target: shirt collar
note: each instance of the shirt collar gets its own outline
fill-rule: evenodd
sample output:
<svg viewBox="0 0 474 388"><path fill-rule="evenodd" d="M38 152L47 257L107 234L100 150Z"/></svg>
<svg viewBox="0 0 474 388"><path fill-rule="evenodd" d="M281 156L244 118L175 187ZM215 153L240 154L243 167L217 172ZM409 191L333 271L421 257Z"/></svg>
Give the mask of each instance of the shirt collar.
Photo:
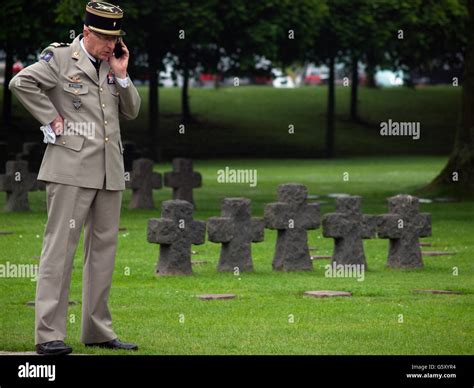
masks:
<svg viewBox="0 0 474 388"><path fill-rule="evenodd" d="M83 50L89 59L95 63L96 62L97 62L96 58L95 58L90 54L89 53L86 49L84 45L83 39L84 38L80 39L80 45Z"/></svg>

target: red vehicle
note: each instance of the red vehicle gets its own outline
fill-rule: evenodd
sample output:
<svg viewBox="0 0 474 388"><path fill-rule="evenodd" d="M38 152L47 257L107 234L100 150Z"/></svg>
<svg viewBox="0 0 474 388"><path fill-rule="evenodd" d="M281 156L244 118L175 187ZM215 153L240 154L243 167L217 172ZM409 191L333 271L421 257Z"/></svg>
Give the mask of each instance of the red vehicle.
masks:
<svg viewBox="0 0 474 388"><path fill-rule="evenodd" d="M199 80L202 82L207 82L214 81L218 76L218 80L221 80L222 78L219 74L219 76L214 75L216 74L208 73L201 73L199 76Z"/></svg>
<svg viewBox="0 0 474 388"><path fill-rule="evenodd" d="M271 85L272 83L272 78L268 76L255 76L254 79L254 83L258 85Z"/></svg>
<svg viewBox="0 0 474 388"><path fill-rule="evenodd" d="M20 61L16 61L13 65L12 69L13 73L13 75L15 75L23 69L24 67Z"/></svg>
<svg viewBox="0 0 474 388"><path fill-rule="evenodd" d="M320 85L321 83L321 76L318 74L309 74L305 76L304 80L304 84L307 85Z"/></svg>

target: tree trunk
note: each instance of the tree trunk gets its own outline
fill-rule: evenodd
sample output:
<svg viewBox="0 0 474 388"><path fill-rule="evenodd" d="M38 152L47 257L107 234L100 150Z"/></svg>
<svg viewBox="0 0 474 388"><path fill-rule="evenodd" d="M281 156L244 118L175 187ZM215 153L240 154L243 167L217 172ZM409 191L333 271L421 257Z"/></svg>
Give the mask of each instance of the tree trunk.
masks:
<svg viewBox="0 0 474 388"><path fill-rule="evenodd" d="M220 88L220 75L219 71L216 71L216 73L214 77L214 87L216 90Z"/></svg>
<svg viewBox="0 0 474 388"><path fill-rule="evenodd" d="M352 76L351 95L350 114L351 120L355 121L355 122L359 121L358 116L358 88L359 84L358 61L358 57L354 56L352 59Z"/></svg>
<svg viewBox="0 0 474 388"><path fill-rule="evenodd" d="M462 101L461 122L457 129L455 143L453 150L446 166L441 172L424 190L435 192L447 193L459 197L472 197L474 194L474 88L474 1L468 1L469 18L468 27L468 45L464 65L464 71L462 97Z"/></svg>
<svg viewBox="0 0 474 388"><path fill-rule="evenodd" d="M159 70L157 54L154 48L150 47L149 52L149 101L148 124L148 136L147 143L150 147L150 157L155 161L161 161L161 149L158 144L159 138ZM151 46L153 46L152 42Z"/></svg>
<svg viewBox="0 0 474 388"><path fill-rule="evenodd" d="M3 98L3 106L2 113L5 126L4 131L8 131L7 127L11 124L12 100L11 92L8 87L13 75L13 53L10 46L7 42L6 48L5 71L4 79Z"/></svg>
<svg viewBox="0 0 474 388"><path fill-rule="evenodd" d="M325 156L328 158L332 158L334 155L334 147L335 129L334 125L335 105L335 58L332 54L329 60L329 69L328 90L327 113L326 136L326 143Z"/></svg>
<svg viewBox="0 0 474 388"><path fill-rule="evenodd" d="M215 63L214 67L215 67L214 83L214 87L216 90L219 89L220 85L220 69L219 65L220 61L220 55L219 46L216 46L214 62Z"/></svg>
<svg viewBox="0 0 474 388"><path fill-rule="evenodd" d="M183 76L182 99L182 123L184 124L190 122L191 118L190 108L189 103L189 50L186 44L183 55Z"/></svg>
<svg viewBox="0 0 474 388"><path fill-rule="evenodd" d="M409 89L414 90L415 90L414 75L415 74L413 70L412 71L411 69L404 73L404 86Z"/></svg>
<svg viewBox="0 0 474 388"><path fill-rule="evenodd" d="M373 49L369 49L367 53L366 74L366 86L369 88L375 88L377 87L375 79L376 67L377 65L376 60L375 53Z"/></svg>

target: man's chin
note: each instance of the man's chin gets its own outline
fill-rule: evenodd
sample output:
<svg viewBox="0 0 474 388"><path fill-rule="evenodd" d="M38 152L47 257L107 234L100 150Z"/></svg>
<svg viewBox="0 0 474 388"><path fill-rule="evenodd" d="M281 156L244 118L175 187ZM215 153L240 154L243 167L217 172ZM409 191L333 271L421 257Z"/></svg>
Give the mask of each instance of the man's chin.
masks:
<svg viewBox="0 0 474 388"><path fill-rule="evenodd" d="M112 55L113 54L103 54L101 55L100 56L100 60L109 61L109 60Z"/></svg>

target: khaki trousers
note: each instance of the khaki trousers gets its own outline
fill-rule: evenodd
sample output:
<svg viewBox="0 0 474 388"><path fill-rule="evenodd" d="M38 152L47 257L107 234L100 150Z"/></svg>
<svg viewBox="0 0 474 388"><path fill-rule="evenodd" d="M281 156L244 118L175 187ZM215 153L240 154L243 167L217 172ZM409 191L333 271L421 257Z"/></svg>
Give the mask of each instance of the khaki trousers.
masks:
<svg viewBox="0 0 474 388"><path fill-rule="evenodd" d="M69 291L73 261L83 225L84 225L84 255L82 309L82 331L81 342L86 343L99 343L118 338L112 329L112 320L108 305L108 301L115 261L122 195L122 191L112 191L84 188L54 183L46 183L48 219L44 237L37 284L35 307L35 343L38 344L55 340L64 340L66 336L66 322L69 297Z"/></svg>

